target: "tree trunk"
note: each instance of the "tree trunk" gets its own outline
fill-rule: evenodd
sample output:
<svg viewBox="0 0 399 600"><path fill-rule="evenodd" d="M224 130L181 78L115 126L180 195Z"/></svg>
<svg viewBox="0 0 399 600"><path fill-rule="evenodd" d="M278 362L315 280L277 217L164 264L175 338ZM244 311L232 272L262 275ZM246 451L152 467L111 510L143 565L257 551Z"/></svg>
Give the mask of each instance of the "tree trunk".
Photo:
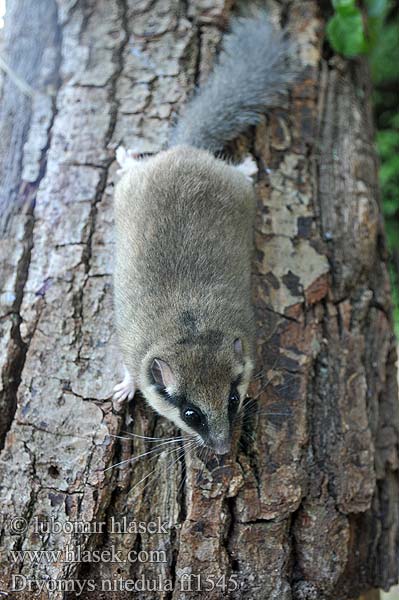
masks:
<svg viewBox="0 0 399 600"><path fill-rule="evenodd" d="M166 144L168 125L195 85L207 77L231 9L230 0L9 0L6 20L5 57L14 72L37 91L29 96L4 75L0 113L1 214L4 236L1 246L1 345L0 430L2 445L0 472L2 526L0 588L12 598L76 598L81 584L86 586L80 598L137 598L181 599L230 597L254 600L347 600L397 581L399 522L398 401L389 286L371 125L369 77L365 62L345 62L323 46L326 14L317 0L272 2L271 15L288 26L297 43L303 71L289 98L236 146L250 149L259 164L254 295L258 324L256 376L251 390L259 408L245 417L242 434L230 458L200 457L169 449L106 471L107 467L151 449L151 444L136 436L170 437L176 433L171 424L155 416L139 399L123 414L114 414L109 396L120 374L112 321L111 281L113 254L112 191L116 170L114 150L121 141L141 152L156 153ZM21 562L12 550L65 550L66 555ZM117 554L86 562L84 550L113 550ZM154 533L148 523L159 519L168 526Z"/></svg>

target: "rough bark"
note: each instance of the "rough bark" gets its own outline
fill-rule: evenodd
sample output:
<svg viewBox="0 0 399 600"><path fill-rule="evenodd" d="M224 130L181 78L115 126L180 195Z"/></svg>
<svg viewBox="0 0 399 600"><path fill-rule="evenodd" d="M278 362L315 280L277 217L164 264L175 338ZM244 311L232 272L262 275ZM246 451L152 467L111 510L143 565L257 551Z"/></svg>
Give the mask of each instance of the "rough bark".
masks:
<svg viewBox="0 0 399 600"><path fill-rule="evenodd" d="M75 598L76 592L51 591L12 593L12 574L55 587L55 582L93 581L96 592L85 590L81 598L124 598L133 594L119 582L129 580L164 581L165 591L135 591L135 598L222 598L223 580L211 592L205 578L217 585L219 577L236 579L240 590L224 594L231 598L279 600L349 600L372 588L388 587L398 579L399 520L398 401L389 288L372 137L367 69L362 62L348 62L323 52L325 15L316 0L269 3L274 18L284 22L297 40L303 73L288 99L237 147L251 150L259 165L254 294L258 323L258 364L251 392L259 408L247 416L234 453L228 459L202 458L176 450L104 471L107 467L152 447L122 432L167 437L176 433L170 424L154 416L139 400L124 414L113 413L110 397L119 369L112 324L111 278L113 253L112 192L115 175L114 149L122 141L142 152L157 152L165 145L169 122L196 84L207 77L232 5L228 0L11 0L8 7L5 50L10 66L38 92L28 98L5 76L0 109L0 206L2 215L0 432L3 445L0 464L1 530L1 590L8 590L11 598ZM113 549L125 559L129 551L165 551L167 561L109 562L76 563L56 558L34 564L13 562L10 550L60 550ZM159 519L171 524L166 533L112 531L112 521L126 517L126 523ZM91 534L57 530L53 523L91 522ZM53 525L50 533L38 533L37 521ZM108 593L103 581L112 581L117 591ZM192 578L192 592L184 591L189 574Z"/></svg>

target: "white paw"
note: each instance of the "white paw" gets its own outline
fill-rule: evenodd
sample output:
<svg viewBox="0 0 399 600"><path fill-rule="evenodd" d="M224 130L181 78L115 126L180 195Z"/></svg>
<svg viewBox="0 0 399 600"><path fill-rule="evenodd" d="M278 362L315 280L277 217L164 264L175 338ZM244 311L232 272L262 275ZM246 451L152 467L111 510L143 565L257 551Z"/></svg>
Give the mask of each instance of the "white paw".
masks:
<svg viewBox="0 0 399 600"><path fill-rule="evenodd" d="M113 398L113 405L115 410L120 409L123 403L127 400L129 401L133 399L136 389L132 378L125 367L125 373L123 381L115 386L113 390L114 391Z"/></svg>
<svg viewBox="0 0 399 600"><path fill-rule="evenodd" d="M256 163L254 159L250 156L247 156L244 160L243 162L238 165L234 167L241 172L248 180L252 181L252 176L256 174L258 172L258 168Z"/></svg>
<svg viewBox="0 0 399 600"><path fill-rule="evenodd" d="M132 149L127 149L123 146L119 146L116 151L116 159L120 167L117 171L117 175L121 176L127 171L136 165L139 161L140 153Z"/></svg>

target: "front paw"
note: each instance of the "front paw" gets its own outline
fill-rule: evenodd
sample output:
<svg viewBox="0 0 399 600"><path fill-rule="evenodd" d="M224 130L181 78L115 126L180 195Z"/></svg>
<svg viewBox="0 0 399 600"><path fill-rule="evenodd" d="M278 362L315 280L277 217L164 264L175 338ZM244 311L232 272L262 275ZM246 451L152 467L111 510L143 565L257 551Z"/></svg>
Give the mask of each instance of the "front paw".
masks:
<svg viewBox="0 0 399 600"><path fill-rule="evenodd" d="M258 166L253 158L248 155L244 160L244 161L237 165L235 165L235 169L239 171L245 176L248 181L253 181L252 176L257 174L258 170Z"/></svg>
<svg viewBox="0 0 399 600"><path fill-rule="evenodd" d="M118 163L120 168L116 172L118 176L122 176L126 172L136 165L140 158L140 153L133 149L127 149L123 146L119 146L116 151L116 159Z"/></svg>
<svg viewBox="0 0 399 600"><path fill-rule="evenodd" d="M123 381L114 387L113 402L113 406L115 410L119 410L125 401L127 400L129 401L133 399L136 390L133 379L125 367L125 373Z"/></svg>

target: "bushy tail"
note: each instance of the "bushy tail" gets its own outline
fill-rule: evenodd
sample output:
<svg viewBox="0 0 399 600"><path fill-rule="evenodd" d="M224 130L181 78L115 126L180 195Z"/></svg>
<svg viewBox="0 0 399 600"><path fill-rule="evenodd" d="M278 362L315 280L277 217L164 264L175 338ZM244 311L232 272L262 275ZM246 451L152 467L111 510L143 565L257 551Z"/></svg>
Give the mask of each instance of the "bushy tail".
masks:
<svg viewBox="0 0 399 600"><path fill-rule="evenodd" d="M209 150L214 153L221 151L226 144L249 127L257 123L261 115L278 101L278 95L286 91L288 86L295 79L296 69L288 65L287 57L292 54L292 46L285 38L283 31L277 31L272 25L263 11L249 18L238 18L233 21L230 33L225 36L223 49L218 62L208 80L191 101L173 131L171 145L184 144Z"/></svg>

